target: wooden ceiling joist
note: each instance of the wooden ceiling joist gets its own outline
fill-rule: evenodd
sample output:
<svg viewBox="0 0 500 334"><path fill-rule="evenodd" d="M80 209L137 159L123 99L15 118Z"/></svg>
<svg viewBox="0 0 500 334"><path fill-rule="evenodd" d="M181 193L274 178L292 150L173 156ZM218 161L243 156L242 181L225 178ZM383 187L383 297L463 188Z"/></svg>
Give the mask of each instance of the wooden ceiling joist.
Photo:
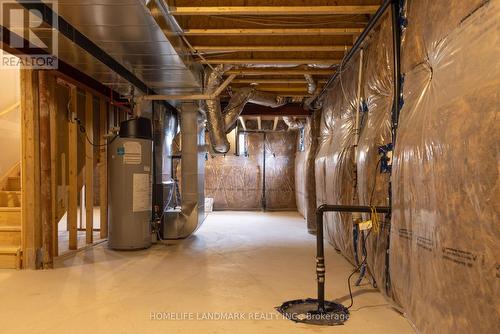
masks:
<svg viewBox="0 0 500 334"><path fill-rule="evenodd" d="M197 15L351 15L374 14L380 6L374 5L358 5L356 6L230 6L218 7L214 6L208 7L171 7L170 11L174 16Z"/></svg>
<svg viewBox="0 0 500 334"><path fill-rule="evenodd" d="M294 69L278 68L246 68L242 69L234 69L226 71L224 74L227 75L235 74L240 75L247 75L251 76L256 75L302 75L306 74L317 75L332 75L335 71L331 69L324 69L310 68L300 69L292 68Z"/></svg>
<svg viewBox="0 0 500 334"><path fill-rule="evenodd" d="M273 131L276 131L279 120L279 117L278 116L274 118L273 127Z"/></svg>
<svg viewBox="0 0 500 334"><path fill-rule="evenodd" d="M283 29L188 29L184 30L184 36L239 36L243 35L264 36L272 35L283 36L319 36L342 35L356 35L362 32L364 28L287 28Z"/></svg>
<svg viewBox="0 0 500 334"><path fill-rule="evenodd" d="M291 92L302 93L306 94L307 92L307 88L306 86L302 87L279 86L262 86L258 85L254 87L254 88L259 91L276 92Z"/></svg>
<svg viewBox="0 0 500 334"><path fill-rule="evenodd" d="M345 51L349 50L350 46L344 45L270 45L266 46L260 45L219 45L221 46L207 45L203 46L200 45L192 47L199 52L215 51L232 52L242 51L257 52L326 52Z"/></svg>
<svg viewBox="0 0 500 334"><path fill-rule="evenodd" d="M311 64L332 65L340 64L341 60L339 59L275 59L271 58L267 59L238 59L229 58L225 59L212 59L198 60L196 61L201 63L216 64L233 64L237 65L242 64L271 64L284 65L288 64L295 65Z"/></svg>
<svg viewBox="0 0 500 334"><path fill-rule="evenodd" d="M257 78L247 79L243 78L241 79L234 79L232 83L237 84L250 84L254 83L273 84L305 84L306 82L304 78L298 79L292 79L270 78L272 79L264 78ZM327 80L324 79L316 81L319 83L326 83Z"/></svg>

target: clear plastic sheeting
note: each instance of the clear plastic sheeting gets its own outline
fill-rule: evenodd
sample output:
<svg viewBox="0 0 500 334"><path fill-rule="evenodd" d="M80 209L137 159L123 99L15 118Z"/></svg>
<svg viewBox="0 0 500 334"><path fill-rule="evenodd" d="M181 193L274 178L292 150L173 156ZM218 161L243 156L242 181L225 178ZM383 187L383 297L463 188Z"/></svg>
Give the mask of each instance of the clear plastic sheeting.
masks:
<svg viewBox="0 0 500 334"><path fill-rule="evenodd" d="M295 180L296 202L299 213L306 219L308 231L314 234L316 230L315 214L316 206L315 177L314 171L315 157L317 146L318 118L319 111L308 118L304 126L302 139L298 136L297 140L298 142L297 149L300 145L299 141L303 140L303 150L297 150L295 157Z"/></svg>
<svg viewBox="0 0 500 334"><path fill-rule="evenodd" d="M498 331L499 307L499 227L500 207L499 156L500 128L497 116L500 86L500 33L500 1L458 1L446 2L426 0L408 1L408 25L402 51L405 80L403 90L405 103L401 113L393 167L393 211L391 235L390 270L394 297L420 333L494 333Z"/></svg>
<svg viewBox="0 0 500 334"><path fill-rule="evenodd" d="M269 132L265 134L265 152L266 156L265 181L265 187L266 209L273 210L296 210L295 190L294 167L296 140L297 132Z"/></svg>
<svg viewBox="0 0 500 334"><path fill-rule="evenodd" d="M214 198L214 210L229 209L260 209L262 204L263 170L262 165L264 144L260 133L246 133L246 139L248 156L237 156L233 154L219 155L209 156L206 162L205 173L205 196Z"/></svg>
<svg viewBox="0 0 500 334"><path fill-rule="evenodd" d="M365 205L388 206L389 178L389 173L380 173L380 156L378 152L378 148L391 142L391 114L393 99L393 76L392 23L389 11L381 19L379 26L375 29L364 47L364 56L362 88L362 98L366 107L361 116L361 128L358 146L357 169L357 188L359 205ZM382 224L379 233L372 232L366 239L366 248L368 269L375 279L379 288L384 292L387 278L386 267L386 259L389 237L389 224ZM360 239L359 246L359 254L362 254L362 243ZM363 214L363 220L369 219L369 214ZM380 214L379 221L384 222L384 217Z"/></svg>
<svg viewBox="0 0 500 334"><path fill-rule="evenodd" d="M354 153L353 149L354 139L355 115L357 107L357 89L359 58L359 52L349 62L340 68L341 73L326 93L321 121L318 151L315 162L315 166L317 201L317 206L324 204L353 205L354 175ZM348 259L354 263L354 252L352 215L349 213L325 212L325 226L327 239Z"/></svg>
<svg viewBox="0 0 500 334"><path fill-rule="evenodd" d="M294 160L296 133L292 132L269 132L265 134L266 138L264 142L264 132L245 132L245 139L247 156L230 154L209 156L206 162L205 175L205 196L214 198L214 210L259 210L265 208L271 210L296 210L295 199ZM265 198L264 193L264 174L265 176Z"/></svg>

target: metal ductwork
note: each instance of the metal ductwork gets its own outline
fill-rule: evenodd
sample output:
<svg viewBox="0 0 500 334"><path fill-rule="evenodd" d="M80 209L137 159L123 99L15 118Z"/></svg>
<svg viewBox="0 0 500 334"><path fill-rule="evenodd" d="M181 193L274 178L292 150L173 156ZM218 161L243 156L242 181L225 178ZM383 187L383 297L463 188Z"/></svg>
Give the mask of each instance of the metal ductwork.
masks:
<svg viewBox="0 0 500 334"><path fill-rule="evenodd" d="M289 102L288 99L271 93L258 91L251 87L246 87L238 90L233 94L228 104L224 110L223 114L226 134L231 130L238 119L245 106L248 102L274 108L282 106Z"/></svg>
<svg viewBox="0 0 500 334"><path fill-rule="evenodd" d="M181 209L176 208L170 209L165 212L163 231L163 238L168 239L180 239L188 237L200 227L205 218L204 199L204 163L205 151L203 118L196 103L183 103L181 107L181 164Z"/></svg>
<svg viewBox="0 0 500 334"><path fill-rule="evenodd" d="M294 119L291 117L283 117L283 120L290 130L296 130L304 128L305 124L300 120Z"/></svg>
<svg viewBox="0 0 500 334"><path fill-rule="evenodd" d="M226 136L227 132L231 130L245 106L249 102L274 108L284 105L289 102L288 98L283 97L270 93L258 91L249 86L238 90L234 93L224 111L221 111L220 99L217 97L205 101L207 121L207 128L209 132L209 139L213 150L218 153L228 153L230 146ZM205 95L213 94L218 89L221 84L224 72L232 68L230 65L217 65L206 77L206 84Z"/></svg>
<svg viewBox="0 0 500 334"><path fill-rule="evenodd" d="M239 90L234 93L231 98L228 104L225 108L223 118L224 116L224 125L225 133L229 132L233 127L245 106L249 101L253 92L253 88L247 87Z"/></svg>
<svg viewBox="0 0 500 334"><path fill-rule="evenodd" d="M220 153L226 153L230 150L230 145L226 137L224 122L221 109L220 100L217 96L213 99L207 100L205 101L207 121L207 127L209 134L210 141L214 151ZM222 78L225 71L229 70L232 67L228 65L218 65L206 76L205 89L205 94L209 95L214 93L221 84Z"/></svg>

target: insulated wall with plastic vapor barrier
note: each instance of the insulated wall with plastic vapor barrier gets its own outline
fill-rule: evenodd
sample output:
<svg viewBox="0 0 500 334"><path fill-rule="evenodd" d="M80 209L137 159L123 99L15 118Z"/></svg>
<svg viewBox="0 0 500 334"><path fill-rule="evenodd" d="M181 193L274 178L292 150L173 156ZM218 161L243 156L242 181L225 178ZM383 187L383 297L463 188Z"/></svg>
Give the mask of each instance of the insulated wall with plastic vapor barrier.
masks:
<svg viewBox="0 0 500 334"><path fill-rule="evenodd" d="M353 153L355 112L357 108L357 90L359 53L354 56L352 60L338 69L341 73L333 83L326 93L322 111L318 149L315 162L315 166L317 206L324 204L352 205L354 192L353 176L355 165ZM325 227L327 239L348 259L354 263L354 245L352 215L348 213L329 212L325 214Z"/></svg>
<svg viewBox="0 0 500 334"><path fill-rule="evenodd" d="M261 208L263 181L262 183L263 174L262 161L264 146L261 133L246 133L247 156L237 156L232 154L208 156L205 169L205 189L206 197L214 198L214 209L251 209L256 210Z"/></svg>
<svg viewBox="0 0 500 334"><path fill-rule="evenodd" d="M224 155L208 153L205 171L205 189L206 197L214 198L214 210L296 210L295 197L294 164L294 157L296 141L296 131L262 132L240 132L244 139L240 144L245 144L245 149L240 151L240 155L229 153Z"/></svg>
<svg viewBox="0 0 500 334"><path fill-rule="evenodd" d="M362 91L363 111L361 112L360 133L358 144L357 169L357 181L358 205L389 206L389 173L381 173L381 156L378 148L392 142L391 133L391 115L393 100L393 78L392 23L389 11L380 20L379 26L374 30L369 39L363 47L364 51L362 82ZM372 231L369 236L366 232L360 232L365 238L368 269L382 292L389 292L390 286L386 288L387 278L387 252L389 245L390 226L383 215L379 215L381 225L378 233ZM362 240L358 244L360 248L359 254L362 254ZM369 219L369 214L362 214L364 220Z"/></svg>
<svg viewBox="0 0 500 334"><path fill-rule="evenodd" d="M266 157L265 164L265 199L266 203L265 208L269 210L296 210L294 169L296 142L297 131L288 131L286 132L273 132L265 133L265 153Z"/></svg>
<svg viewBox="0 0 500 334"><path fill-rule="evenodd" d="M300 131L298 134L297 143L297 150L295 156L295 186L297 210L306 220L308 232L312 233L316 233L316 223L315 219L316 203L315 176L314 170L315 164L315 156L317 148L317 137L319 124L319 120L318 116L321 112L316 112L304 122L304 126L302 130L302 139Z"/></svg>
<svg viewBox="0 0 500 334"><path fill-rule="evenodd" d="M498 331L500 274L499 270L500 208L499 156L500 128L498 117L498 104L500 100L500 1L444 1L416 0L407 2L407 25L402 51L402 69L405 78L403 87L404 103L401 113L394 155L392 188L393 196L393 211L390 247L390 271L394 297L420 333L494 333Z"/></svg>

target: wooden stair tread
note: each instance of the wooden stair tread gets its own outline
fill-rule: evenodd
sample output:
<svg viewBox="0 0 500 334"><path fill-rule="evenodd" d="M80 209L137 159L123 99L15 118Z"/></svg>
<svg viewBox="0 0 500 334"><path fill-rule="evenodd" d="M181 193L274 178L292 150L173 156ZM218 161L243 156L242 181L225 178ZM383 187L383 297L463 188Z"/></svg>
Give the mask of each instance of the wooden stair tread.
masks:
<svg viewBox="0 0 500 334"><path fill-rule="evenodd" d="M0 254L16 254L20 251L20 247L16 246L0 246Z"/></svg>
<svg viewBox="0 0 500 334"><path fill-rule="evenodd" d="M12 225L3 225L5 226L0 226L0 232L19 232L21 231L21 227L20 226Z"/></svg>
<svg viewBox="0 0 500 334"><path fill-rule="evenodd" d="M0 207L0 213L3 212L19 212L21 211L21 207Z"/></svg>

